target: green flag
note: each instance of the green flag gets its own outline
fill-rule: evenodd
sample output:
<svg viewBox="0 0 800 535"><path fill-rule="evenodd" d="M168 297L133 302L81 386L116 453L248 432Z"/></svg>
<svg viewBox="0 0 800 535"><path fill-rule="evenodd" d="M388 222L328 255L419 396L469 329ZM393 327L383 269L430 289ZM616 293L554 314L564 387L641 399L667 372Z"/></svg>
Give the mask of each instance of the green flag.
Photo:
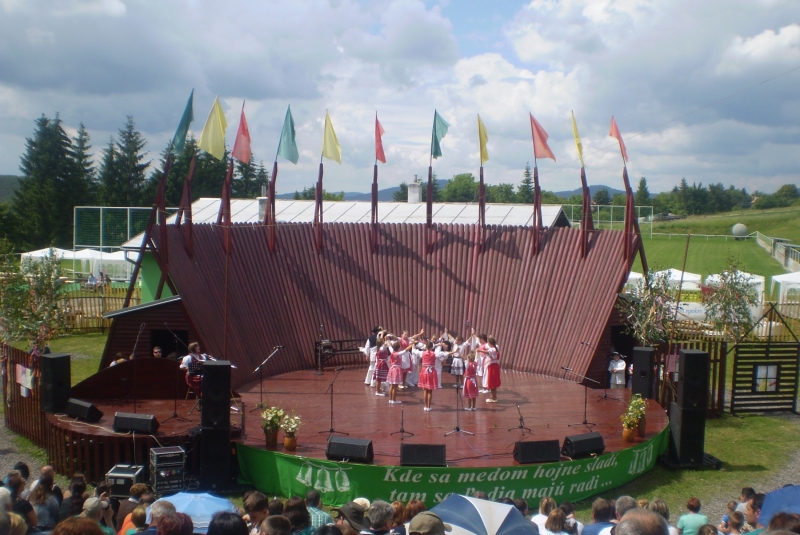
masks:
<svg viewBox="0 0 800 535"><path fill-rule="evenodd" d="M277 155L281 156L295 164L299 161L299 155L295 138L295 126L289 105L287 110L279 144Z"/></svg>
<svg viewBox="0 0 800 535"><path fill-rule="evenodd" d="M172 141L172 152L177 155L181 153L188 131L190 125L194 118L193 115L193 89L192 89L180 122Z"/></svg>
<svg viewBox="0 0 800 535"><path fill-rule="evenodd" d="M440 144L442 139L444 138L448 131L449 125L438 113L435 109L435 111L432 136L431 149L432 158L436 159L442 155Z"/></svg>

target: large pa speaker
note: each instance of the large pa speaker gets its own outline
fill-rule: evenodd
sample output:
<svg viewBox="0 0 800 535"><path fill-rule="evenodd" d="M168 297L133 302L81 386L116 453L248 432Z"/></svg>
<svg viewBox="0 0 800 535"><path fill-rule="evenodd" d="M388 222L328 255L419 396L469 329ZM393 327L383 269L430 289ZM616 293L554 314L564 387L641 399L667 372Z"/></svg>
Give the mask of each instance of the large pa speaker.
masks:
<svg viewBox="0 0 800 535"><path fill-rule="evenodd" d="M229 430L230 424L231 365L229 361L206 361L203 367L201 424L202 428Z"/></svg>
<svg viewBox="0 0 800 535"><path fill-rule="evenodd" d="M532 441L520 441L515 443L513 453L513 457L515 461L521 464L533 463L560 462L560 447L559 442L556 438L555 440Z"/></svg>
<svg viewBox="0 0 800 535"><path fill-rule="evenodd" d="M117 412L114 419L113 428L115 432L134 432L152 435L156 433L159 425L154 415L150 414L138 414Z"/></svg>
<svg viewBox="0 0 800 535"><path fill-rule="evenodd" d="M400 466L421 466L446 467L446 446L435 444L408 444L402 443L400 451Z"/></svg>
<svg viewBox="0 0 800 535"><path fill-rule="evenodd" d="M346 461L360 463L369 463L373 461L374 457L372 441L345 437L331 436L328 442L326 453L327 460Z"/></svg>
<svg viewBox="0 0 800 535"><path fill-rule="evenodd" d="M68 416L82 420L91 423L96 423L102 418L103 414L100 410L95 407L92 403L74 398L69 398L67 403L66 412Z"/></svg>
<svg viewBox="0 0 800 535"><path fill-rule="evenodd" d="M632 394L639 394L646 399L653 399L654 395L653 380L654 376L653 372L655 355L655 348L649 347L635 347L632 354L633 374L631 380Z"/></svg>
<svg viewBox="0 0 800 535"><path fill-rule="evenodd" d="M677 393L677 402L682 408L703 409L707 408L709 383L709 368L710 360L707 351L682 349L679 352L679 379Z"/></svg>
<svg viewBox="0 0 800 535"><path fill-rule="evenodd" d="M202 428L200 444L200 471L199 480L200 488L206 490L223 490L229 487L231 479L230 469L231 461L231 447L230 432L229 428L219 429Z"/></svg>
<svg viewBox="0 0 800 535"><path fill-rule="evenodd" d="M706 412L705 407L696 409L681 407L673 401L670 405L670 442L669 453L670 459L683 465L702 465L704 453L704 439Z"/></svg>
<svg viewBox="0 0 800 535"><path fill-rule="evenodd" d="M62 413L66 410L67 402L70 397L71 387L70 355L61 353L54 353L41 355L40 363L42 392L41 393L41 408L44 412L53 413Z"/></svg>
<svg viewBox="0 0 800 535"><path fill-rule="evenodd" d="M561 451L562 454L573 459L578 459L594 455L598 455L602 454L605 448L603 437L599 432L592 432L579 435L574 435L565 437Z"/></svg>

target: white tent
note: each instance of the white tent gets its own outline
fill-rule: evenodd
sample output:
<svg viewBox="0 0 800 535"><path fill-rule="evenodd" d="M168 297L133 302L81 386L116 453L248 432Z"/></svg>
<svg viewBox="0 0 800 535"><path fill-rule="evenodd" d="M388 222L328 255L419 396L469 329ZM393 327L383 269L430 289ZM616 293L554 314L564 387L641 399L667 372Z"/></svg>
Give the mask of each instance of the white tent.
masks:
<svg viewBox="0 0 800 535"><path fill-rule="evenodd" d="M800 271L772 277L772 292L777 298L778 302L784 302L789 300L796 301L800 301ZM776 282L778 285L778 292L776 293L775 288Z"/></svg>
<svg viewBox="0 0 800 535"><path fill-rule="evenodd" d="M666 270L654 273L655 276L660 276L666 273L670 285L676 287L681 284L681 278L684 284L687 283L693 283L699 286L702 281L701 275L688 272L683 272L679 270L670 268ZM684 289L688 289L690 288L684 285Z"/></svg>
<svg viewBox="0 0 800 535"><path fill-rule="evenodd" d="M760 275L751 274L740 270L737 275L742 278L756 289L759 301L763 301L765 290L765 277ZM721 274L713 274L706 277L705 284L708 286L720 286Z"/></svg>
<svg viewBox="0 0 800 535"><path fill-rule="evenodd" d="M54 248L46 248L28 252L22 253L21 258L23 260L39 260L45 257L50 254L52 250L56 257L64 259L67 255L71 255L71 251L53 247Z"/></svg>

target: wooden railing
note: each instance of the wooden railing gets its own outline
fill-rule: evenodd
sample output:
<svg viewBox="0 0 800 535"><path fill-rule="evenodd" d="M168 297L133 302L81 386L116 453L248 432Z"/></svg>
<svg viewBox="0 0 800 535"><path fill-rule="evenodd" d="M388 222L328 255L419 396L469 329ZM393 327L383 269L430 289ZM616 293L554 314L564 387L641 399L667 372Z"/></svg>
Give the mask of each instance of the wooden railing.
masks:
<svg viewBox="0 0 800 535"><path fill-rule="evenodd" d="M121 309L124 303L127 286L119 283L112 283L112 287L106 288L103 292L97 291L76 290L67 292L62 299L62 306L66 313L66 331L83 333L90 332L105 332L111 325L111 319L103 319L104 314ZM141 303L141 290L136 288L131 301L131 306Z"/></svg>
<svg viewBox="0 0 800 535"><path fill-rule="evenodd" d="M5 373L3 375L3 398L5 425L8 429L27 438L36 445L40 447L46 447L48 442L48 432L45 415L41 408L41 395L40 376L38 366L35 366L27 352L3 344L0 349L4 358ZM17 364L34 370L34 388L28 391L28 396L24 395L21 387L16 380Z"/></svg>

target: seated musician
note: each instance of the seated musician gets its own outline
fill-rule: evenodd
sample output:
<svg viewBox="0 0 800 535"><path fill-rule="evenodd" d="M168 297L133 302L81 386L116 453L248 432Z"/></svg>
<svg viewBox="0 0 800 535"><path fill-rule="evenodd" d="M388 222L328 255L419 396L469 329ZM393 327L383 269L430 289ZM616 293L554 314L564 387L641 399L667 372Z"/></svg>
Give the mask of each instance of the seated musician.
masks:
<svg viewBox="0 0 800 535"><path fill-rule="evenodd" d="M188 345L189 353L181 360L180 368L187 370L186 381L187 384L199 397L201 393L202 373L202 364L210 359L207 355L200 353L200 347L198 342L193 342Z"/></svg>

